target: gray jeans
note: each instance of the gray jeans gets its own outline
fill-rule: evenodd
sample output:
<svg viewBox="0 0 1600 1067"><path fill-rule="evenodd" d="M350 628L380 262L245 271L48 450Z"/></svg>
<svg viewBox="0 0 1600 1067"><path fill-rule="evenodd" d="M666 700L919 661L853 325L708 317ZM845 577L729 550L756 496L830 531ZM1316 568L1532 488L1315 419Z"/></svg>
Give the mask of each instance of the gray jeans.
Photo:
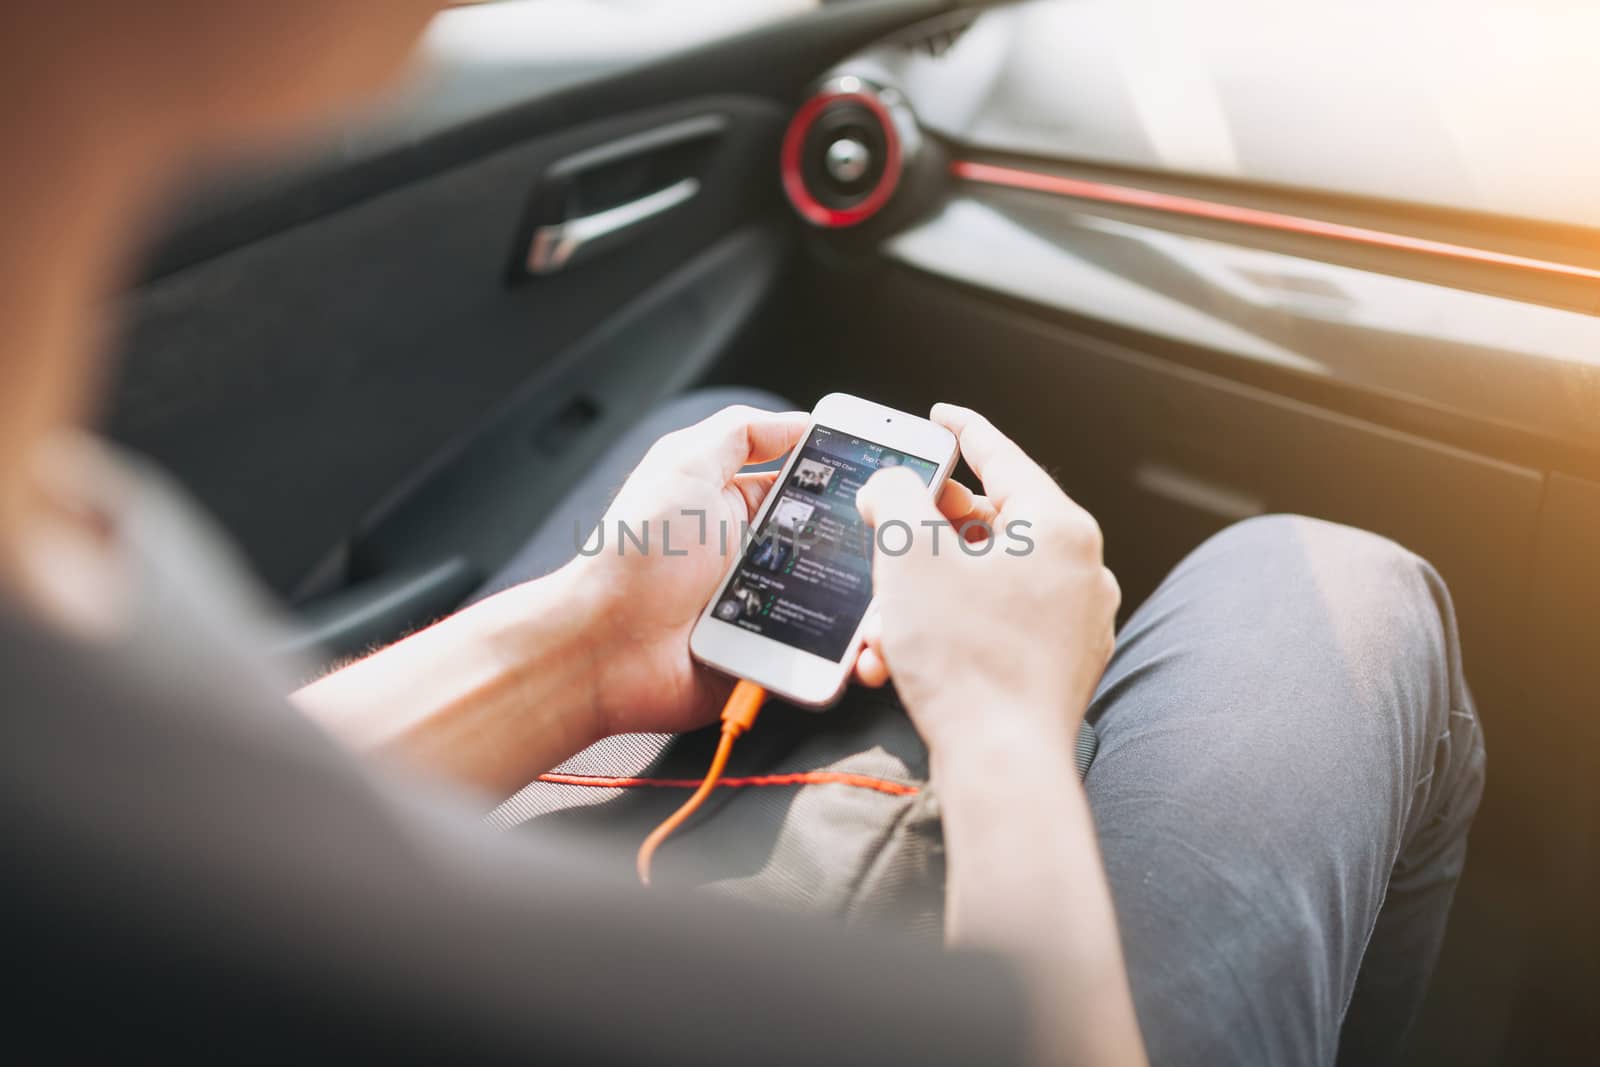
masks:
<svg viewBox="0 0 1600 1067"><path fill-rule="evenodd" d="M1154 1060L1178 1063L1329 1063L1374 1063L1392 1054L1422 1000L1438 953L1484 781L1484 746L1462 672L1453 610L1443 582L1429 564L1381 537L1312 519L1272 516L1237 524L1193 551L1128 621L1090 712L1100 732L1101 749L1086 781L1120 922L1141 1023Z"/></svg>
<svg viewBox="0 0 1600 1067"><path fill-rule="evenodd" d="M1272 515L1235 525L1193 551L1128 621L1090 711L1101 745L1087 779L1142 1028L1154 1062L1188 1064L1367 1064L1391 1057L1423 998L1437 956L1483 783L1485 750L1461 667L1453 608L1442 580L1426 562L1379 536L1306 518ZM628 436L485 592L551 571L571 557L573 523L585 529L600 517L610 493L654 438L735 401L776 408L777 397L718 389L682 397Z"/></svg>

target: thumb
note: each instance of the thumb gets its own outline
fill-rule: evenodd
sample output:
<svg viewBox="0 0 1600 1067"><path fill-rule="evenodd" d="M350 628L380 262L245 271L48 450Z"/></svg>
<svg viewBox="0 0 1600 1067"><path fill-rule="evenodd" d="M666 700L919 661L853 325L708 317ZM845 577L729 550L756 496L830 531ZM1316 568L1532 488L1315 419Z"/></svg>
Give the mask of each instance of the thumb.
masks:
<svg viewBox="0 0 1600 1067"><path fill-rule="evenodd" d="M882 531L887 524L904 524L904 542L897 538L895 544L907 544L909 551L931 542L929 524L945 524L945 520L928 488L916 474L903 467L880 470L869 479L857 493L856 505L864 520L876 530Z"/></svg>

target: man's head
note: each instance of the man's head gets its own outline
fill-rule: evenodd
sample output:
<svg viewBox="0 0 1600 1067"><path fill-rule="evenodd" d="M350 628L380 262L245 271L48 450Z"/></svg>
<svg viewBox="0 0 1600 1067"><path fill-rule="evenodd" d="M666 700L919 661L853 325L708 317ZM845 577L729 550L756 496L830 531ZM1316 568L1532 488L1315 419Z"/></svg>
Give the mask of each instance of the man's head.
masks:
<svg viewBox="0 0 1600 1067"><path fill-rule="evenodd" d="M0 0L0 195L8 216L0 238L0 582L17 569L16 533L38 509L27 470L40 441L85 415L92 390L98 301L116 282L126 245L166 184L198 158L268 145L373 95L401 71L414 42L442 0Z"/></svg>

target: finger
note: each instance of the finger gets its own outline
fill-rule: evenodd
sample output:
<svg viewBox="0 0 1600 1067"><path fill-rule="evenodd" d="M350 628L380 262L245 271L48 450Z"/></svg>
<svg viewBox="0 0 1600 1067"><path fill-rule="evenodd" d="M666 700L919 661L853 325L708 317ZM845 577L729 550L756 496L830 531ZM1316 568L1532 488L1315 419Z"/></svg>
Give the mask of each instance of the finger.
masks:
<svg viewBox="0 0 1600 1067"><path fill-rule="evenodd" d="M881 544L883 530L889 523L902 524L905 529L893 540L897 548L903 541L906 545L905 551L889 552L887 548L880 555L898 556L927 554L933 539L925 525L945 525L945 521L921 479L907 468L896 467L878 470L858 492L856 500L857 508L865 521L879 532Z"/></svg>
<svg viewBox="0 0 1600 1067"><path fill-rule="evenodd" d="M1060 495L1061 491L1052 478L1020 448L983 416L972 410L954 405L940 403L933 406L930 418L957 435L963 457L979 478L986 493L998 509L1004 510L1009 500L1017 496Z"/></svg>
<svg viewBox="0 0 1600 1067"><path fill-rule="evenodd" d="M963 484L953 479L947 479L941 488L937 502L939 510L952 521L966 514L971 510L975 494Z"/></svg>
<svg viewBox="0 0 1600 1067"><path fill-rule="evenodd" d="M868 646L876 646L881 643L882 627L882 617L877 608L873 607L869 611L862 624L861 635L864 644Z"/></svg>
<svg viewBox="0 0 1600 1067"><path fill-rule="evenodd" d="M738 473L732 480L733 487L743 496L748 512L748 518L753 518L777 479L780 472L772 471Z"/></svg>
<svg viewBox="0 0 1600 1067"><path fill-rule="evenodd" d="M1000 522L997 516L992 514L987 517L970 517L952 524L963 541L969 544L977 544L993 538Z"/></svg>
<svg viewBox="0 0 1600 1067"><path fill-rule="evenodd" d="M964 530L967 541L980 540L989 535L984 527L991 529L997 524L998 510L987 497L975 494L961 483L949 479L942 488L937 507L952 526L959 530Z"/></svg>
<svg viewBox="0 0 1600 1067"><path fill-rule="evenodd" d="M863 624L861 634L863 646L856 663L856 676L861 683L872 688L878 688L887 682L889 673L886 660L881 650L882 628L882 618L875 606L869 612Z"/></svg>
<svg viewBox="0 0 1600 1067"><path fill-rule="evenodd" d="M862 649L856 663L855 676L861 684L870 688L880 688L889 681L888 667L879 650L875 647L867 646Z"/></svg>
<svg viewBox="0 0 1600 1067"><path fill-rule="evenodd" d="M809 415L800 412L772 413L744 405L737 405L725 409L689 430L699 438L694 443L714 466L715 474L725 482L731 479L746 465L771 460L787 453L801 440L809 423Z"/></svg>

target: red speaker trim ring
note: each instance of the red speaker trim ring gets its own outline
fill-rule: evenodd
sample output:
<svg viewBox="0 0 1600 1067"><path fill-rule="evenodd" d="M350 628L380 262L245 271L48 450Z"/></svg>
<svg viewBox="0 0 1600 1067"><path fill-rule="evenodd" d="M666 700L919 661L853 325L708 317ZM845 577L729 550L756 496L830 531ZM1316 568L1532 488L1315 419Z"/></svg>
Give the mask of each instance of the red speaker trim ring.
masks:
<svg viewBox="0 0 1600 1067"><path fill-rule="evenodd" d="M903 164L901 143L897 126L889 110L876 95L865 91L819 93L808 99L795 114L785 134L781 153L780 166L785 192L798 213L811 224L826 228L841 228L860 224L876 214L890 199L899 183ZM801 157L805 140L813 124L825 108L838 101L853 101L861 104L873 113L883 128L886 145L886 157L884 171L872 192L860 203L847 209L832 209L818 201L805 186L801 165Z"/></svg>

